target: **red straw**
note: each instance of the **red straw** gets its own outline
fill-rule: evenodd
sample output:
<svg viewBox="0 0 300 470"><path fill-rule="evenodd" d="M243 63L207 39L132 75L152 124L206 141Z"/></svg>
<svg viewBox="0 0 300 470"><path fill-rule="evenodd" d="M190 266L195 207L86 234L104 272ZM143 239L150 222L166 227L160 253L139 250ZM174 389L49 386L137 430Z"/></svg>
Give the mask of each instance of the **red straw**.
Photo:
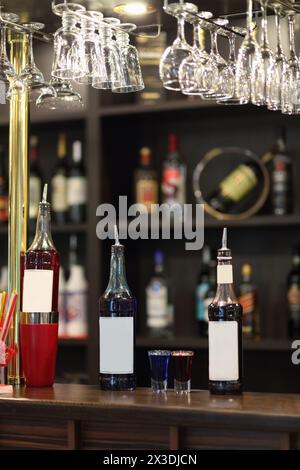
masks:
<svg viewBox="0 0 300 470"><path fill-rule="evenodd" d="M18 295L16 292L13 292L10 297L8 308L6 313L5 316L2 329L0 333L0 341L1 341L5 342L9 329L13 316L16 307L16 303Z"/></svg>
<svg viewBox="0 0 300 470"><path fill-rule="evenodd" d="M2 292L1 299L1 313L0 328L3 328L4 321L5 317L5 313L7 301L7 292Z"/></svg>

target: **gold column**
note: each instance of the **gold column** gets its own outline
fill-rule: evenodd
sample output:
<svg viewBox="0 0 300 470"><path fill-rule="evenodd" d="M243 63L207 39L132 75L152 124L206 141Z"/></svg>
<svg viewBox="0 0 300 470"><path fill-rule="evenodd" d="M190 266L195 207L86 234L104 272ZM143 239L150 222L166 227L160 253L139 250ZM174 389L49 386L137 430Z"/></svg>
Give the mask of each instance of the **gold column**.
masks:
<svg viewBox="0 0 300 470"><path fill-rule="evenodd" d="M23 379L20 359L19 328L20 296L20 291L21 281L20 277L21 269L21 256L25 253L27 244L27 217L28 195L28 92L24 86L20 86L20 82L16 81L12 83L12 91L10 103L9 146L9 217L8 240L8 289L10 294L14 289L19 295L18 302L15 315L12 324L9 336L9 344L16 347L17 353L15 358L11 362L8 369L8 380L10 384L17 385L22 383ZM11 61L18 75L27 62L28 50L28 43L26 34L10 32Z"/></svg>

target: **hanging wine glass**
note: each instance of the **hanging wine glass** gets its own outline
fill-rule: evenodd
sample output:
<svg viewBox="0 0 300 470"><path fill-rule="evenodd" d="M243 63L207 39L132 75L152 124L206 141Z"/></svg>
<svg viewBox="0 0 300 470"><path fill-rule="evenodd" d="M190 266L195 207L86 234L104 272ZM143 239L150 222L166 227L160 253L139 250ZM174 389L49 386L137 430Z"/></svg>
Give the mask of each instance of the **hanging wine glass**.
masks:
<svg viewBox="0 0 300 470"><path fill-rule="evenodd" d="M236 93L244 103L248 103L250 101L252 92L252 78L253 64L260 59L259 49L252 27L252 18L253 12L252 7L253 5L252 0L247 0L247 31L246 36L241 45L239 50L236 67Z"/></svg>
<svg viewBox="0 0 300 470"><path fill-rule="evenodd" d="M234 91L233 87L229 85L232 81L231 71L227 67L227 63L223 57L219 53L217 44L218 36L220 31L220 27L228 25L228 19L218 18L220 19L215 19L213 24L208 24L207 27L210 31L211 37L211 51L209 57L209 59L205 65L202 76L203 78L203 84L206 90L208 90L201 94L203 99L216 99L216 100L229 98Z"/></svg>
<svg viewBox="0 0 300 470"><path fill-rule="evenodd" d="M200 95L205 89L202 83L202 77L203 69L209 58L209 56L205 50L203 41L204 31L202 28L203 23L199 18L199 17L209 19L213 16L211 12L201 11L203 12L199 12L198 17L192 15L189 21L193 24L193 37L194 39L192 51L182 62L179 69L179 80L182 93L188 95Z"/></svg>
<svg viewBox="0 0 300 470"><path fill-rule="evenodd" d="M38 31L44 28L44 24L35 22L33 23L24 24L24 26L30 30L28 37L28 57L26 65L21 72L20 77L27 87L29 92L29 100L36 100L42 93L46 93L51 94L55 96L55 92L53 88L47 84L42 73L35 64L33 50L33 35L34 31Z"/></svg>
<svg viewBox="0 0 300 470"><path fill-rule="evenodd" d="M231 97L223 99L218 100L218 103L223 104L233 105L237 105L246 104L247 102L245 98L238 95L236 87L236 33L241 35L245 35L247 31L243 28L236 26L231 26L232 32L223 33L228 37L229 43L229 57L227 65L228 72L224 71L224 76L229 78L228 79L227 87L230 94L231 92Z"/></svg>
<svg viewBox="0 0 300 470"><path fill-rule="evenodd" d="M179 68L183 60L188 57L192 50L185 38L185 13L197 13L198 7L191 3L172 3L168 5L166 12L177 18L177 36L172 45L165 50L161 58L159 68L159 74L165 88L169 90L178 91L181 89L179 79Z"/></svg>
<svg viewBox="0 0 300 470"><path fill-rule="evenodd" d="M272 77L274 74L274 58L269 44L268 37L267 14L267 4L268 0L260 0L262 16L262 32L261 43L259 49L259 51L253 64L252 73L252 94L251 99L252 103L258 106L266 105L270 102L270 98L268 94Z"/></svg>
<svg viewBox="0 0 300 470"><path fill-rule="evenodd" d="M7 43L6 39L7 33L7 28L4 22L1 25L1 33L0 56L0 100L1 104L5 104L6 100L10 98L12 91L13 90L23 89L24 85L18 77L13 66L10 61L7 54ZM16 15L11 13L1 13L1 19L12 22L17 22L20 18Z"/></svg>
<svg viewBox="0 0 300 470"><path fill-rule="evenodd" d="M274 64L269 72L268 91L268 109L276 111L281 109L281 96L282 84L283 72L287 62L287 60L283 51L281 40L281 34L280 23L282 11L282 6L278 3L272 3L272 8L274 9L275 15L276 34L277 40L276 51L274 57Z"/></svg>
<svg viewBox="0 0 300 470"><path fill-rule="evenodd" d="M70 81L65 80L61 80L53 77L50 81L49 85L54 88L55 92L55 96L47 94L47 90L43 93L39 97L36 102L37 107L45 109L49 109L54 110L59 109L74 110L79 109L83 107L83 100L81 95L73 89Z"/></svg>
<svg viewBox="0 0 300 470"><path fill-rule="evenodd" d="M295 11L288 11L287 14L288 19L289 35L289 47L290 51L288 60L284 67L282 79L281 104L281 110L283 114L296 114L299 112L300 104L299 90L300 84L300 76L299 61L296 54L295 47L295 33L294 29L295 21Z"/></svg>

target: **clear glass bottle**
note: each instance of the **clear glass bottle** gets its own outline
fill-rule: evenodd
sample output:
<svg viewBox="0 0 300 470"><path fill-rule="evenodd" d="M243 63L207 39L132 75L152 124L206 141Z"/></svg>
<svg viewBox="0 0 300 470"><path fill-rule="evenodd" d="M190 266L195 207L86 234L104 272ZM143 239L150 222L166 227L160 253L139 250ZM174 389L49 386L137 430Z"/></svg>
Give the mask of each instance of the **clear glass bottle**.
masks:
<svg viewBox="0 0 300 470"><path fill-rule="evenodd" d="M214 300L209 306L208 312L209 320L209 389L212 394L238 394L242 393L243 380L242 345L242 307L239 303L233 289L233 284L232 261L231 251L227 246L227 229L224 229L223 236L222 248L218 250L217 281L217 291Z"/></svg>
<svg viewBox="0 0 300 470"><path fill-rule="evenodd" d="M67 183L67 194L68 216L68 220L73 223L83 223L86 219L87 191L87 182L84 165L83 166L82 149L82 141L75 141L73 144L72 161L69 167Z"/></svg>
<svg viewBox="0 0 300 470"><path fill-rule="evenodd" d="M111 263L109 283L99 302L100 357L100 372L99 376L100 388L104 390L133 390L136 386L135 363L135 332L136 310L136 299L131 293L127 283L125 271L124 246L120 244L116 236L116 242L111 249Z"/></svg>

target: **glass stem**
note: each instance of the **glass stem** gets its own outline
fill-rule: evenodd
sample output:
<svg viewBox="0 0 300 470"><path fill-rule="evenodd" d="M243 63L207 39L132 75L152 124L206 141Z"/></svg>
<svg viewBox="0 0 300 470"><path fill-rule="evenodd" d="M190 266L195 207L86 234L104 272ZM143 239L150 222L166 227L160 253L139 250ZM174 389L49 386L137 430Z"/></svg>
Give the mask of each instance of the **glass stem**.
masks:
<svg viewBox="0 0 300 470"><path fill-rule="evenodd" d="M2 60L7 59L6 42L6 29L7 28L3 27L1 29L1 44L0 55Z"/></svg>
<svg viewBox="0 0 300 470"><path fill-rule="evenodd" d="M177 37L181 42L185 42L185 28L184 30L185 23L184 18L181 14L179 17L178 15L178 22Z"/></svg>
<svg viewBox="0 0 300 470"><path fill-rule="evenodd" d="M267 12L266 5L264 1L261 1L262 20L262 35L261 40L263 45L267 45L268 44L268 40L267 21Z"/></svg>
<svg viewBox="0 0 300 470"><path fill-rule="evenodd" d="M201 43L200 39L201 29L199 24L194 24L193 31L193 44L195 48L199 49L203 49L203 47L201 47Z"/></svg>
<svg viewBox="0 0 300 470"><path fill-rule="evenodd" d="M280 9L275 7L274 6L275 16L276 33L277 39L277 53L280 54L281 54L282 50L281 39L280 18Z"/></svg>
<svg viewBox="0 0 300 470"><path fill-rule="evenodd" d="M229 39L229 48L230 46L229 55L229 62L234 64L236 61L235 41L235 36L234 34L230 34Z"/></svg>
<svg viewBox="0 0 300 470"><path fill-rule="evenodd" d="M294 59L296 58L295 45L294 23L294 15L290 15L288 16L289 30L289 43L290 55L290 59Z"/></svg>
<svg viewBox="0 0 300 470"><path fill-rule="evenodd" d="M33 35L31 32L28 36L28 66L31 67L35 65L34 63L33 48Z"/></svg>
<svg viewBox="0 0 300 470"><path fill-rule="evenodd" d="M215 54L218 54L217 41L217 31L211 31L211 52Z"/></svg>
<svg viewBox="0 0 300 470"><path fill-rule="evenodd" d="M248 34L251 34L252 29L252 25L253 7L253 1L251 0L247 0L247 28Z"/></svg>

